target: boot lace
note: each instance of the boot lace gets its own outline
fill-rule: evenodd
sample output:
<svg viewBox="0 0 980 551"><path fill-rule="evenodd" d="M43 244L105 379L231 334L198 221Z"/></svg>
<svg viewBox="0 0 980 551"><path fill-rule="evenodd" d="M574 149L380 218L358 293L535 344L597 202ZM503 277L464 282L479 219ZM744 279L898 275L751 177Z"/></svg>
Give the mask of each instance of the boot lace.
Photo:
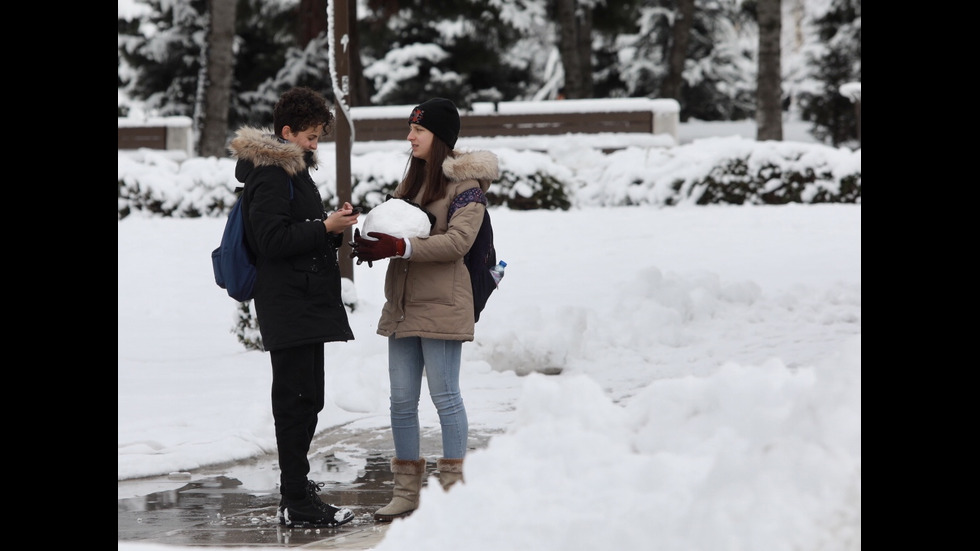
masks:
<svg viewBox="0 0 980 551"><path fill-rule="evenodd" d="M318 494L325 485L324 481L317 483L312 481L308 481L308 494L311 501L317 509L333 518L340 509L337 507L323 502L317 494Z"/></svg>

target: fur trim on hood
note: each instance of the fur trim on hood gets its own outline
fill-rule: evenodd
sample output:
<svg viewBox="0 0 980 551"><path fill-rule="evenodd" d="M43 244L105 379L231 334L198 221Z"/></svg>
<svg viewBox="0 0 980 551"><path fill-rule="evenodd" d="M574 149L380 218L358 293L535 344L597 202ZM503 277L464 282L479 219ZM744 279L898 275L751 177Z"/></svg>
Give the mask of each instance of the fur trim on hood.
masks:
<svg viewBox="0 0 980 551"><path fill-rule="evenodd" d="M236 133L229 146L229 151L236 159L249 161L255 166L275 166L284 169L288 175L293 176L307 168L307 153L302 147L290 142L282 143L274 134L271 129L262 129L250 127L242 127ZM312 162L310 166L316 167L316 158L315 151L310 150Z"/></svg>
<svg viewBox="0 0 980 551"><path fill-rule="evenodd" d="M457 152L455 157L447 157L443 163L443 171L448 179L455 182L472 179L478 180L485 191L489 184L500 176L497 155L488 151L474 151L463 153Z"/></svg>

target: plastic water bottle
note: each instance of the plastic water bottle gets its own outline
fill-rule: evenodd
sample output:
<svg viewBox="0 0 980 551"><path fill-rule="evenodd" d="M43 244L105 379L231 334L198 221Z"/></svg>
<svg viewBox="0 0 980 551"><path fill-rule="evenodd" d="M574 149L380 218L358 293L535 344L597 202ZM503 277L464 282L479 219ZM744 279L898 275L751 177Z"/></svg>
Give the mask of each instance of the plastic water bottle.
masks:
<svg viewBox="0 0 980 551"><path fill-rule="evenodd" d="M495 266L490 269L490 273L494 280L496 285L499 286L499 282L501 281L505 274L505 268L508 264L502 260Z"/></svg>

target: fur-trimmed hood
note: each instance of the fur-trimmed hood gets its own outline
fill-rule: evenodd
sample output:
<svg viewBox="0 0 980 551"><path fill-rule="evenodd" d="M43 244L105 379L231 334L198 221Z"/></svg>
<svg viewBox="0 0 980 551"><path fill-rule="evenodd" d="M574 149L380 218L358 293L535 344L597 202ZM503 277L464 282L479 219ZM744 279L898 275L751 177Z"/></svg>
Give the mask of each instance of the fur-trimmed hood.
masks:
<svg viewBox="0 0 980 551"><path fill-rule="evenodd" d="M451 156L446 158L443 163L443 172L450 181L457 182L473 179L479 181L482 191L486 192L490 184L499 177L499 165L497 155L488 151L475 151L471 152L455 152L456 157Z"/></svg>
<svg viewBox="0 0 980 551"><path fill-rule="evenodd" d="M289 176L294 176L308 167L316 168L316 152L312 150L308 152L301 147L291 142L282 142L276 137L271 129L264 129L249 127L242 127L236 133L229 146L229 152L240 161L247 161L254 166L275 166L284 169Z"/></svg>

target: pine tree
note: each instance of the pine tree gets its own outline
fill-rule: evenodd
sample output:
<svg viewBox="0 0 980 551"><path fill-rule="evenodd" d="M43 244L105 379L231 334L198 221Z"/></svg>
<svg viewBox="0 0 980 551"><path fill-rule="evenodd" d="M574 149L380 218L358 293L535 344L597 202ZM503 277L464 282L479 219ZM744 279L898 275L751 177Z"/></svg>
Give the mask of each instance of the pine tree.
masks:
<svg viewBox="0 0 980 551"><path fill-rule="evenodd" d="M202 54L208 30L207 0L138 0L147 8L134 19L119 18L119 88L122 94L140 104L150 114L157 116L194 116L201 74ZM236 19L235 64L229 101L228 125L231 130L244 124L271 125L272 107L280 93L308 69L295 70L295 62L306 64L307 60L296 46L296 19L295 6L266 0L239 0ZM321 79L318 89L330 90L329 81ZM120 106L120 116L126 116L129 110L126 106ZM316 70L315 65L310 65L309 71Z"/></svg>
<svg viewBox="0 0 980 551"><path fill-rule="evenodd" d="M620 32L615 41L617 78L625 84L622 90L609 90L607 95L633 97L674 97L681 105L680 120L695 118L702 120L739 120L751 117L755 111L757 28L753 13L732 0L709 0L696 2L687 39L682 65L675 59L675 70L680 69L679 83L676 76L669 82L672 55L682 33L675 36L675 27L683 20L677 11L678 3L672 0L648 0L639 7L634 32ZM611 74L603 77L610 81Z"/></svg>
<svg viewBox="0 0 980 551"><path fill-rule="evenodd" d="M509 45L519 40L521 35L500 12L500 2L489 0L403 0L399 2L369 2L367 10L360 22L360 46L370 100L377 105L415 104L427 97L439 96L451 98L463 109L476 101L496 101L512 99L527 93L526 83L530 80L528 68L503 55Z"/></svg>
<svg viewBox="0 0 980 551"><path fill-rule="evenodd" d="M552 99L564 79L553 0L369 0L361 3L356 26L366 83L359 96L376 105L413 104L432 96L452 97L462 109L477 101ZM332 100L327 37L307 27L305 45L298 40L300 0L238 0L228 125L231 130L244 124L269 126L272 108L279 95L291 86L308 85ZM193 116L200 86L203 45L207 38L206 0L138 0L145 11L119 18L118 85L120 92L119 116L128 115L127 96L154 114ZM680 70L680 120L743 120L756 114L758 35L753 0L697 0L688 43ZM793 19L789 37L796 41L788 54L792 60L805 56L808 66L781 75L784 92L803 118L814 122L814 135L838 144L851 140L856 132L854 106L837 91L842 83L860 80L860 0L789 0L796 14L830 7L817 14ZM676 0L577 0L576 7L591 9L591 68L592 97L666 97L669 61L675 43ZM807 32L815 22L817 31Z"/></svg>
<svg viewBox="0 0 980 551"><path fill-rule="evenodd" d="M819 83L818 90L799 93L799 98L802 119L813 122L811 135L836 147L843 145L857 145L857 121L853 104L838 92L842 84L861 81L861 0L832 0L826 12L814 20L819 41L807 57L815 69L813 76Z"/></svg>
<svg viewBox="0 0 980 551"><path fill-rule="evenodd" d="M142 0L148 6L147 15L136 21L120 21L119 54L120 60L131 72L121 87L131 97L142 101L146 109L159 116L183 116L192 117L198 88L198 78L201 65L201 49L207 31L205 18L206 0L188 0L181 2L167 2L159 0Z"/></svg>

